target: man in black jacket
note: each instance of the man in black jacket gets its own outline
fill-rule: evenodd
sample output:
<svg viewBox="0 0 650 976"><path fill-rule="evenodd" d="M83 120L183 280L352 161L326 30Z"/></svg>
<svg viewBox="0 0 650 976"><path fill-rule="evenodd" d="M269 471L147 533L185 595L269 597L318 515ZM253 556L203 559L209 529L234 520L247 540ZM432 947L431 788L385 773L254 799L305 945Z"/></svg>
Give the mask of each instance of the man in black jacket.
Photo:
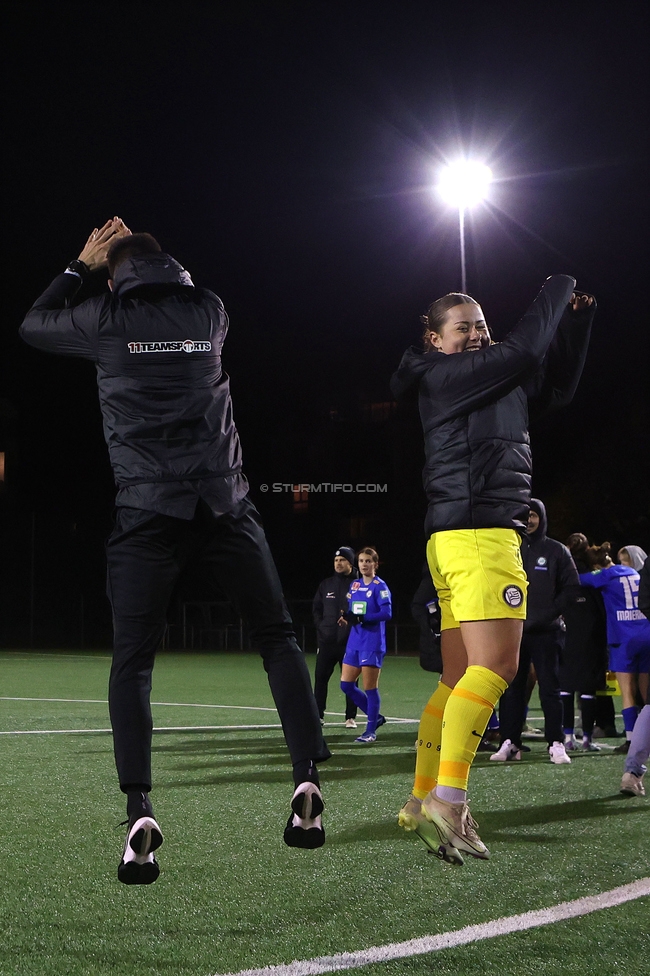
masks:
<svg viewBox="0 0 650 976"><path fill-rule="evenodd" d="M528 581L527 615L524 624L517 675L501 699L500 708L501 748L489 758L496 761L520 758L521 734L526 712L526 686L531 660L536 670L550 760L556 764L566 764L571 762L564 745L559 675L560 658L564 647L565 626L561 614L567 600L571 599L579 582L578 574L569 550L561 543L547 537L547 519L545 507L539 499L531 498L527 533L522 542L522 558Z"/></svg>
<svg viewBox="0 0 650 976"><path fill-rule="evenodd" d="M108 588L114 619L114 650L109 689L109 704L120 787L127 796L128 831L118 877L126 884L149 884L159 876L154 852L163 841L150 804L152 720L150 706L151 676L156 652L166 627L166 610L175 583L189 556L200 556L208 574L239 608L250 624L252 641L259 647L291 757L296 788L283 840L290 846L317 848L325 841L320 816L323 806L315 763L328 758L304 656L297 644L273 559L241 469L241 448L233 418L228 376L222 370L221 351L229 323L221 300L211 291L194 286L190 275L147 234L132 235L118 217L93 231L80 255L50 285L28 312L19 332L26 342L46 352L83 357L95 361L104 431L117 487L115 527L107 544ZM110 294L73 304L77 291L89 272L108 267Z"/></svg>
<svg viewBox="0 0 650 976"><path fill-rule="evenodd" d="M314 693L321 720L323 720L326 706L328 683L336 665L341 666L349 634L349 624L345 617L348 607L347 595L351 581L358 578L358 572L354 569L355 555L352 548L344 546L336 550L334 558L334 575L327 578L320 583L313 601L313 616L317 631L318 647L315 671ZM353 729L357 727L356 721L357 707L350 697L346 695L345 722L346 728Z"/></svg>

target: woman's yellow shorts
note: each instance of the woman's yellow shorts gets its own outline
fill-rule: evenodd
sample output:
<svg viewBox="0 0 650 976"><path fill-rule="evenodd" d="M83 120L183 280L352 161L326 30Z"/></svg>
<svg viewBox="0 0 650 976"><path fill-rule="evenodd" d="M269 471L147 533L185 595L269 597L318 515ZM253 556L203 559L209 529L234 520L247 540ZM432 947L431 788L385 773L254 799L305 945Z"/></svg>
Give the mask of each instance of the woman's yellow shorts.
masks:
<svg viewBox="0 0 650 976"><path fill-rule="evenodd" d="M464 529L436 532L431 536L427 545L427 560L440 604L442 630L457 628L461 622L507 618L526 619L526 595L528 583L520 553L520 536L513 528L474 529Z"/></svg>

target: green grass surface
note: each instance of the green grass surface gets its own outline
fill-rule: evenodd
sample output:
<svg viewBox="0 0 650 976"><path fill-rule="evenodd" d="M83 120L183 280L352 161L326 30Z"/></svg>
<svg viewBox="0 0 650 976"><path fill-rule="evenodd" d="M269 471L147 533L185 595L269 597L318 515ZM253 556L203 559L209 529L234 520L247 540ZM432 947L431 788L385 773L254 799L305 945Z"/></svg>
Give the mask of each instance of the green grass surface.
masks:
<svg viewBox="0 0 650 976"><path fill-rule="evenodd" d="M0 972L5 976L207 976L365 948L440 933L603 892L649 875L649 801L618 794L623 759L610 753L577 755L570 766L552 766L540 742L522 763L496 764L479 754L471 779L472 808L493 859L453 868L428 855L420 840L397 829L396 814L411 788L416 724L389 722L372 747L356 746L340 715L328 715L327 737L334 756L321 770L326 799L327 845L315 853L287 849L281 840L292 789L288 759L279 728L253 729L254 725L278 725L272 704L261 662L252 655L160 654L155 671L153 701L171 703L154 707L155 726L185 728L154 735L154 807L165 834L159 882L149 887L124 887L115 878L123 841L124 800L116 785L110 735L105 700L109 655L0 652L0 731L85 730L63 734L1 735ZM647 971L648 898L583 917L424 956L363 967L362 976L418 976L426 974L609 974ZM383 712L396 718L416 719L435 682L413 659L390 657L382 675ZM331 684L330 706L342 710L342 697ZM199 726L237 726L203 731ZM72 701L6 700L60 698Z"/></svg>

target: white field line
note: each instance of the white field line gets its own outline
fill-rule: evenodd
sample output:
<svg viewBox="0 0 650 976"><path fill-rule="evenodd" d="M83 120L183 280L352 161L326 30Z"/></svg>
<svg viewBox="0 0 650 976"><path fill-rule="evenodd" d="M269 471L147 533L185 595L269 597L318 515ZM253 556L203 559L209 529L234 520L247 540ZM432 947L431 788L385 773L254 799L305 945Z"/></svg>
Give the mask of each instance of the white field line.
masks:
<svg viewBox="0 0 650 976"><path fill-rule="evenodd" d="M250 725L222 725L167 727L154 727L153 733L167 732L204 731L222 730L243 731L249 730L254 731L268 729L281 729L281 724ZM113 733L111 728L91 728L89 729L68 729L46 730L20 730L0 731L0 735L8 736L15 735L42 735L65 734L92 734Z"/></svg>
<svg viewBox="0 0 650 976"><path fill-rule="evenodd" d="M94 654L90 655L82 653L77 654L69 653L58 653L38 652L0 651L0 659L8 658L12 660L26 660L31 661L37 658L44 658L50 660L70 659L79 660L97 660L101 661L106 660L112 661L112 654Z"/></svg>
<svg viewBox="0 0 650 976"><path fill-rule="evenodd" d="M324 973L346 970L397 959L403 959L533 928L581 916L650 895L650 876L601 894L561 903L552 907L503 918L453 931L353 952L321 957L279 965L273 965L226 974L221 976L317 976Z"/></svg>
<svg viewBox="0 0 650 976"><path fill-rule="evenodd" d="M211 708L216 709L249 710L275 712L276 708L267 706L244 706L203 703L155 702L151 702L151 706L163 707ZM76 699L32 697L0 696L0 701L33 701L71 703L87 703L108 704L106 699ZM419 722L419 718L415 719L387 716L389 721L399 723ZM326 715L341 716L345 714L327 710Z"/></svg>
<svg viewBox="0 0 650 976"><path fill-rule="evenodd" d="M154 733L168 732L205 731L215 731L219 730L234 731L255 731L269 729L281 729L281 724L216 725L199 726L157 727L152 728ZM72 734L100 734L113 733L111 728L90 728L88 729L26 730L12 730L0 731L0 736ZM409 722L416 722L417 720L396 719L394 724L403 724ZM333 727L339 723L325 723L325 727Z"/></svg>
<svg viewBox="0 0 650 976"><path fill-rule="evenodd" d="M264 711L274 712L277 709L271 707L255 706L244 706L194 703L160 702L151 702L151 706L160 706L198 708L213 708ZM33 701L71 703L94 703L108 705L107 700L85 699L49 698L23 697L16 697L0 696L0 701Z"/></svg>
<svg viewBox="0 0 650 976"><path fill-rule="evenodd" d="M206 708L213 709L260 711L277 713L275 708L264 706L244 706L212 704L165 702L151 702L152 707ZM232 725L177 727L168 727L154 728L154 732L161 731L183 731L195 729L210 730L222 729L229 730L254 730L268 728L279 728L278 723L269 725ZM13 701L59 703L87 703L107 705L107 700L0 696L0 701ZM37 734L54 734L59 733L74 734L111 732L111 729L62 729L55 730L3 731L0 735ZM418 723L419 719L413 719L387 716L388 721L395 724L409 724ZM326 711L326 715L342 716L344 713ZM330 726L337 723L325 723Z"/></svg>

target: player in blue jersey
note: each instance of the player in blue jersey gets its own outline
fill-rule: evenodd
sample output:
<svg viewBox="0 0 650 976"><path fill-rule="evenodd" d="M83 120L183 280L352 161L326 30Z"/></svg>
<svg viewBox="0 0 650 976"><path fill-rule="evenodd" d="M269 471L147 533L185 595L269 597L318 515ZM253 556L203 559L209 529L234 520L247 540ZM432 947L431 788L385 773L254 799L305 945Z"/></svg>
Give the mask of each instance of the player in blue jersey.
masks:
<svg viewBox="0 0 650 976"><path fill-rule="evenodd" d="M367 716L367 726L363 734L355 739L356 743L367 744L376 741L376 729L387 721L380 713L379 677L386 650L386 621L392 617L391 594L385 582L376 575L379 561L377 551L367 546L358 553L357 561L361 578L352 582L348 594L348 611L345 616L351 626L345 655L343 659L341 688ZM363 691L356 687L355 682L362 675Z"/></svg>
<svg viewBox="0 0 650 976"><path fill-rule="evenodd" d="M604 600L607 622L607 635L610 657L610 670L615 671L620 685L623 705L622 711L627 742L619 750L627 752L638 712L637 701L637 690L643 702L647 699L650 664L650 622L638 608L639 573L631 566L614 564L610 556L611 545L607 542L600 546L592 546L586 551L594 568L593 572L580 575L581 585L599 588Z"/></svg>

